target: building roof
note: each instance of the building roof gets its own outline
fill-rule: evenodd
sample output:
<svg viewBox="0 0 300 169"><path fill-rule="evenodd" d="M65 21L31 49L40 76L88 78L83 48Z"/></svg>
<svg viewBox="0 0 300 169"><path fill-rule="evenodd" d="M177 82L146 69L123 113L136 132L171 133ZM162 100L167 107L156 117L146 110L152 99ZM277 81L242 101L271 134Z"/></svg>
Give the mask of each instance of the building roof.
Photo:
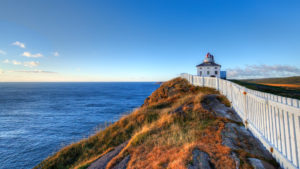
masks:
<svg viewBox="0 0 300 169"><path fill-rule="evenodd" d="M195 67L209 66L217 66L221 67L221 65L217 64L214 62L204 62L200 64Z"/></svg>

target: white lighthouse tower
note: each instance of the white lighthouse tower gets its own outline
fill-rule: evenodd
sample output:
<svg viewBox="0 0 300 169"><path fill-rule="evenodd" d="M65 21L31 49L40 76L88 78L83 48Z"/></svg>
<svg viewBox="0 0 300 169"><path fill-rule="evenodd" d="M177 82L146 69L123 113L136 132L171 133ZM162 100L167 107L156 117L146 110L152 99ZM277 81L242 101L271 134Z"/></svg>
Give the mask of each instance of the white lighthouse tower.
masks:
<svg viewBox="0 0 300 169"><path fill-rule="evenodd" d="M220 73L221 65L215 63L214 58L214 56L209 53L208 52L203 62L195 67L197 67L197 74L198 76L207 77L216 77L220 78Z"/></svg>

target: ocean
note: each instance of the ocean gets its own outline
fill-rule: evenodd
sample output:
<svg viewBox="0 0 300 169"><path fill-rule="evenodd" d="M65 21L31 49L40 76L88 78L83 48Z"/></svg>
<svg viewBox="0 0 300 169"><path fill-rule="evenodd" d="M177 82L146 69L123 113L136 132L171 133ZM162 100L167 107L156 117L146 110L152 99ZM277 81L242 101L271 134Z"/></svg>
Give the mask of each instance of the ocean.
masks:
<svg viewBox="0 0 300 169"><path fill-rule="evenodd" d="M105 127L110 123L119 119L122 115L127 114L136 108L143 104L144 99L150 95L160 85L150 82L97 82L93 83L0 83L0 169L23 169L32 168L44 159L57 151L64 146L77 141L88 136Z"/></svg>

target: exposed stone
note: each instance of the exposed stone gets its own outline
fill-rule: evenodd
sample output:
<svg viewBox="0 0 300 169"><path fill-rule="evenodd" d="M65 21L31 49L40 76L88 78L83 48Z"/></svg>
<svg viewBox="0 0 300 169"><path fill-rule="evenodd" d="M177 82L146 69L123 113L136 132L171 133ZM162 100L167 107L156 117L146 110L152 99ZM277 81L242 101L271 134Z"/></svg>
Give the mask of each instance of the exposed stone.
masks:
<svg viewBox="0 0 300 169"><path fill-rule="evenodd" d="M243 126L238 125L235 123L226 123L225 127L221 133L222 137L222 144L227 146L234 150L242 149L243 150L256 156L271 160L272 158L271 154L267 151L260 141L253 136L252 133Z"/></svg>
<svg viewBox="0 0 300 169"><path fill-rule="evenodd" d="M192 153L193 157L193 159L192 164L190 164L188 165L188 169L211 169L213 168L208 154L199 150L200 149L194 149Z"/></svg>
<svg viewBox="0 0 300 169"><path fill-rule="evenodd" d="M233 150L243 150L257 157L261 157L262 159L271 160L274 158L272 156L257 138L248 130L242 125L239 125L242 121L235 111L231 108L227 107L223 104L217 99L217 95L206 95L202 103L203 107L208 110L213 112L218 117L223 117L229 119L233 121L232 123L226 123L224 128L221 133L222 139L222 144L227 146ZM240 160L237 153L232 152L231 156L233 160L234 160L236 164L236 168L240 168ZM263 164L267 163L263 161L256 164ZM268 163L265 165L268 166ZM254 161L256 160L251 160Z"/></svg>
<svg viewBox="0 0 300 169"><path fill-rule="evenodd" d="M242 122L242 120L241 119L233 109L229 107L227 107L223 104L217 99L217 95L213 94L211 95L209 95L205 96L204 101L203 99L203 104L202 104L204 108L210 111L212 111L214 112L216 116L220 117L224 117L236 122Z"/></svg>
<svg viewBox="0 0 300 169"><path fill-rule="evenodd" d="M183 107L184 106L179 106L179 107L174 110L175 111L170 112L170 114L180 114L180 115L184 114Z"/></svg>
<svg viewBox="0 0 300 169"><path fill-rule="evenodd" d="M276 168L267 162L259 159L253 158L248 158L248 159L250 163L254 169L274 169Z"/></svg>
<svg viewBox="0 0 300 169"><path fill-rule="evenodd" d="M110 160L120 153L120 151L128 144L128 140L127 142L125 142L116 147L115 148L114 150L109 152L103 156L98 159L89 166L88 169L105 169L106 166Z"/></svg>
<svg viewBox="0 0 300 169"><path fill-rule="evenodd" d="M239 159L237 154L233 152L232 152L231 156L234 161L235 161L236 165L236 169L239 169L240 167L240 159Z"/></svg>
<svg viewBox="0 0 300 169"><path fill-rule="evenodd" d="M112 168L114 169L126 169L128 163L130 159L130 155L127 156L116 165Z"/></svg>

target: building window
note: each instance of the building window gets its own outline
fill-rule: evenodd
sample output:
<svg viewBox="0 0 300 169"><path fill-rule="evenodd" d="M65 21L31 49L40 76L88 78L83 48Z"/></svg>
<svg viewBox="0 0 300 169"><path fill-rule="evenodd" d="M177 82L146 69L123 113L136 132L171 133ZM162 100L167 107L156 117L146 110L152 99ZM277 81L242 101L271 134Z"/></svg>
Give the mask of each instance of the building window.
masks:
<svg viewBox="0 0 300 169"><path fill-rule="evenodd" d="M214 68L217 69L217 67Z"/></svg>
<svg viewBox="0 0 300 169"><path fill-rule="evenodd" d="M211 72L207 71L207 75L209 75L209 73Z"/></svg>
<svg viewBox="0 0 300 169"><path fill-rule="evenodd" d="M201 72L200 70L199 75L202 76L202 71Z"/></svg>
<svg viewBox="0 0 300 169"><path fill-rule="evenodd" d="M219 74L218 73L218 71L215 71L215 75Z"/></svg>

